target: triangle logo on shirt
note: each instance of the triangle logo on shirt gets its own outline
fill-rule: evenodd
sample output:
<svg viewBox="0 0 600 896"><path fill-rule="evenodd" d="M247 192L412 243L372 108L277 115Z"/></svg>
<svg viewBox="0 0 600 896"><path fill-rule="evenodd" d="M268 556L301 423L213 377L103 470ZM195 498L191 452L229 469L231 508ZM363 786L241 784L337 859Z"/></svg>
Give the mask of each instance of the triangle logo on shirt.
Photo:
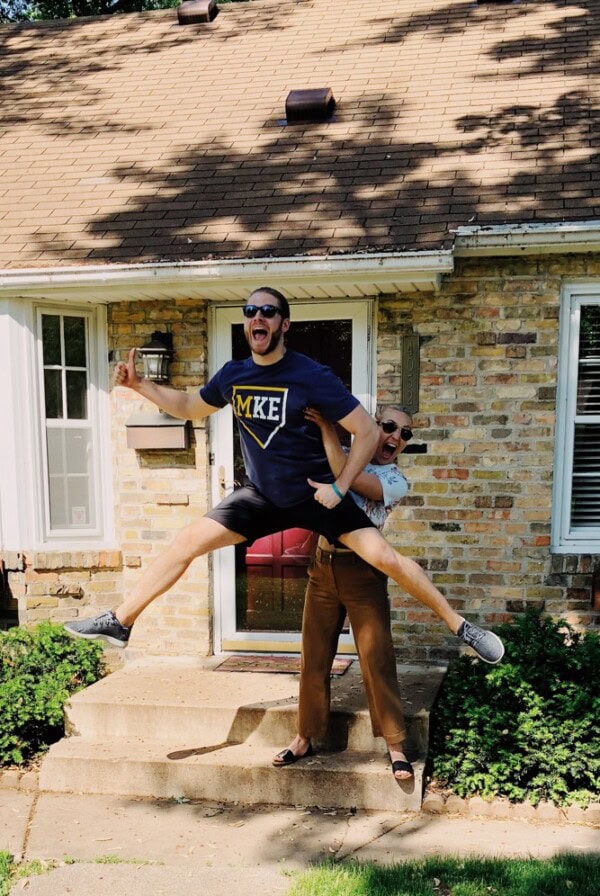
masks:
<svg viewBox="0 0 600 896"><path fill-rule="evenodd" d="M269 387L245 385L233 387L232 398L233 412L239 423L255 440L263 448L267 448L277 431L285 425L288 388L280 387Z"/></svg>

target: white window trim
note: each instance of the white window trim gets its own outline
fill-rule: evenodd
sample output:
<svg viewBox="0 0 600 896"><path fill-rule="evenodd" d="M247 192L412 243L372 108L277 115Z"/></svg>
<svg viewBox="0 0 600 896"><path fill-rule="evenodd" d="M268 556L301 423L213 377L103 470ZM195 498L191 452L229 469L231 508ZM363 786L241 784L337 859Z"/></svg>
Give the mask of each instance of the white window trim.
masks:
<svg viewBox="0 0 600 896"><path fill-rule="evenodd" d="M65 551L114 549L115 543L112 484L108 366L101 361L107 357L106 324L106 308L101 305L92 307L84 302L79 305L48 302L35 303L8 299L0 302L0 350L5 363L0 390L0 404L12 425L6 428L5 437L0 440L0 462L3 473L0 495L0 549L8 551ZM38 310L43 308L55 313L82 314L90 318L90 368L91 372L90 403L93 408L97 455L97 492L99 531L71 530L60 535L46 537L44 533L44 459L42 453L44 430L42 424L41 395L38 374L38 345L36 321Z"/></svg>
<svg viewBox="0 0 600 896"><path fill-rule="evenodd" d="M558 381L556 408L556 429L555 442L551 552L561 554L600 553L600 528L571 529L570 523L574 434L578 373L580 310L586 304L600 304L600 282L594 284L586 283L568 283L562 289L560 320ZM590 422L600 422L600 418L590 417Z"/></svg>

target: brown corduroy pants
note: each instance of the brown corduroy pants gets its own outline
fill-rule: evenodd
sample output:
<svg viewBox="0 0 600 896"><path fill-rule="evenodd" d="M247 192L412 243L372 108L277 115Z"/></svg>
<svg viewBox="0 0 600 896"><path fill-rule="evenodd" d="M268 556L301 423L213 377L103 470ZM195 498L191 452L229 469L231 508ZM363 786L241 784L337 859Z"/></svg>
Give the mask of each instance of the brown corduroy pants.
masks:
<svg viewBox="0 0 600 896"><path fill-rule="evenodd" d="M339 638L347 612L352 628L365 687L374 735L385 739L388 744L401 743L406 737L390 623L390 615L386 577L350 551L330 553L317 548L315 558L310 570L303 615L301 668L298 719L298 733L305 738L321 737L327 728L330 704L330 670L337 648Z"/></svg>

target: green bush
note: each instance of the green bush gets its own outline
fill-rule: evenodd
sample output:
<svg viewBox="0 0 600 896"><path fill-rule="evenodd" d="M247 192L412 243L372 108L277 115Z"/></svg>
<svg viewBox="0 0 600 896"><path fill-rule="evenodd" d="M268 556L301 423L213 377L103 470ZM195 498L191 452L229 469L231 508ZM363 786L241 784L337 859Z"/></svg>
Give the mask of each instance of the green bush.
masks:
<svg viewBox="0 0 600 896"><path fill-rule="evenodd" d="M0 634L0 765L21 764L63 736L64 730L63 706L70 695L96 681L104 674L102 662L102 649L99 643L72 639L61 626L43 623L34 629L14 628Z"/></svg>
<svg viewBox="0 0 600 896"><path fill-rule="evenodd" d="M448 671L433 711L431 749L434 778L461 796L478 794L485 798L499 795L514 801L529 800L534 804L547 799L558 805L586 804L600 795L600 638L592 632L581 636L563 621L556 622L536 611L529 611L512 623L496 629L506 646L505 658L498 666L490 666L468 657L461 657Z"/></svg>

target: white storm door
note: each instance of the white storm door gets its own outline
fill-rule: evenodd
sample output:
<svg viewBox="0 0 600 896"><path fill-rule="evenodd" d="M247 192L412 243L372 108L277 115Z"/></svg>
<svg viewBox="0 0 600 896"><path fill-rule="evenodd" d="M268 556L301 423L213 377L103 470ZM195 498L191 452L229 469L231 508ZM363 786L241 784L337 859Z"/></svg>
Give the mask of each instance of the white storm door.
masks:
<svg viewBox="0 0 600 896"><path fill-rule="evenodd" d="M270 567L268 580L264 577L266 566L256 567L257 557L251 557L245 546L222 549L214 554L215 634L215 652L241 651L299 652L302 602L306 579L306 563L299 557L301 545L290 544L301 530L289 530L279 539L280 547L272 548L272 556L265 561ZM292 321L288 341L289 346L331 366L346 383L369 412L374 412L373 300L294 303L292 309ZM211 417L211 502L213 507L234 489L236 473L240 479L240 465L236 455L233 416L228 406ZM211 375L234 356L239 357L245 354L241 306L213 307L212 332ZM350 633L341 635L339 652L356 653ZM289 563L281 564L281 554L295 555ZM342 363L344 372L337 372Z"/></svg>

